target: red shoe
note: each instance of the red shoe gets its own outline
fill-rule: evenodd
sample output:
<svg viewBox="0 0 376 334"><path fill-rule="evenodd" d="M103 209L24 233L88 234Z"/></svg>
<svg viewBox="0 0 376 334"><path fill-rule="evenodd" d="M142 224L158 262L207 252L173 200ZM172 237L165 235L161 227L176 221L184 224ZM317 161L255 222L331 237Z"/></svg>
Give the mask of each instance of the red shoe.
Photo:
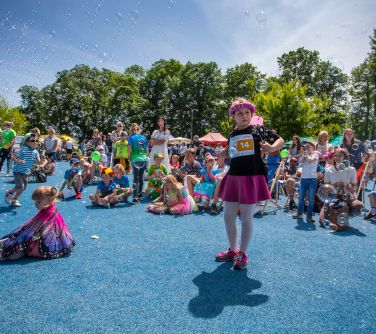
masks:
<svg viewBox="0 0 376 334"><path fill-rule="evenodd" d="M246 269L248 261L248 258L246 254L240 251L239 251L235 257L234 256L234 261L233 268L236 269L241 270Z"/></svg>
<svg viewBox="0 0 376 334"><path fill-rule="evenodd" d="M222 262L233 261L235 257L238 253L238 251L234 251L230 249L232 248L227 248L229 249L225 252L218 253L215 258L216 261L218 262Z"/></svg>
<svg viewBox="0 0 376 334"><path fill-rule="evenodd" d="M83 198L81 193L79 192L77 192L75 198L78 199L82 199Z"/></svg>

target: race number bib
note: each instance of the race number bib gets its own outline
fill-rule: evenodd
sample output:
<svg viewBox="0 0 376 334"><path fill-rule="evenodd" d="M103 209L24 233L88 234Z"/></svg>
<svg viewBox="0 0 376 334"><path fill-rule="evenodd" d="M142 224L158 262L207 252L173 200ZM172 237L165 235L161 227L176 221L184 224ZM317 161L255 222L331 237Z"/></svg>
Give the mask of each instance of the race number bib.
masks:
<svg viewBox="0 0 376 334"><path fill-rule="evenodd" d="M229 148L231 157L236 157L253 155L255 154L254 149L254 140L252 134L243 134L245 135L241 135L234 137L231 138Z"/></svg>

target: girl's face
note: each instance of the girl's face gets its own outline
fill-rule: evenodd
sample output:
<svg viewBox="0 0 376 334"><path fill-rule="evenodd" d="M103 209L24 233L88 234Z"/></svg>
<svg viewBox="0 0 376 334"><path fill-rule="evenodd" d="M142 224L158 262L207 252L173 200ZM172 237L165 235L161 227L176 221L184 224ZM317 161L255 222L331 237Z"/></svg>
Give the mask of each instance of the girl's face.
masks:
<svg viewBox="0 0 376 334"><path fill-rule="evenodd" d="M344 136L345 136L346 141L350 142L353 138L353 132L349 131L347 131Z"/></svg>
<svg viewBox="0 0 376 334"><path fill-rule="evenodd" d="M336 163L340 163L344 160L344 156L343 154L338 152L339 153L335 153L334 156L334 158Z"/></svg>
<svg viewBox="0 0 376 334"><path fill-rule="evenodd" d="M161 118L158 119L158 124L159 128L163 128L164 126L164 120Z"/></svg>
<svg viewBox="0 0 376 334"><path fill-rule="evenodd" d="M171 160L174 165L178 160L178 157L172 157Z"/></svg>
<svg viewBox="0 0 376 334"><path fill-rule="evenodd" d="M233 116L237 126L241 129L246 128L250 123L252 116L252 114L250 110L245 108L243 108L236 111Z"/></svg>
<svg viewBox="0 0 376 334"><path fill-rule="evenodd" d="M101 175L101 177L102 181L107 185L110 183L111 179L111 178L108 174L104 173Z"/></svg>
<svg viewBox="0 0 376 334"><path fill-rule="evenodd" d="M47 208L52 205L54 199L44 198L42 199L35 200L35 205L38 210L41 210Z"/></svg>
<svg viewBox="0 0 376 334"><path fill-rule="evenodd" d="M156 158L155 160L155 164L158 166L160 166L163 160L162 158Z"/></svg>
<svg viewBox="0 0 376 334"><path fill-rule="evenodd" d="M308 153L312 153L314 149L312 145L308 144L305 144L304 146L304 150L308 152Z"/></svg>
<svg viewBox="0 0 376 334"><path fill-rule="evenodd" d="M205 162L205 166L208 167L213 167L214 165L214 160L208 160L206 161Z"/></svg>

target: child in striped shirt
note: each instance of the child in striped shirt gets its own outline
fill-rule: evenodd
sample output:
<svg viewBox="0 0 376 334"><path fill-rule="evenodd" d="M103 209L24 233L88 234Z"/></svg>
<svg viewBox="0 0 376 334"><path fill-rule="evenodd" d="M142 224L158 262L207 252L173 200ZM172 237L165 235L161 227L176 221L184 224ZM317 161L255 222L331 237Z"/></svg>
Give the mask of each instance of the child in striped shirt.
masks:
<svg viewBox="0 0 376 334"><path fill-rule="evenodd" d="M21 205L18 199L25 190L27 186L28 182L28 177L30 173L31 167L40 160L38 151L36 149L38 139L36 134L32 133L26 135L24 139L24 144L18 152L13 155L11 159L15 162L13 170L15 186L11 190L6 191L5 198L6 203L16 207L20 207Z"/></svg>

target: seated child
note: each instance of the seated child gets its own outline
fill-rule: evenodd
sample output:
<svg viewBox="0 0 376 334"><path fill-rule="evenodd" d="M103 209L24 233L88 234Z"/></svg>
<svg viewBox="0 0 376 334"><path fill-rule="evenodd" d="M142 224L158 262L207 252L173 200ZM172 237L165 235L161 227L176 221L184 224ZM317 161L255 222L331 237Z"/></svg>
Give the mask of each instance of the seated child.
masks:
<svg viewBox="0 0 376 334"><path fill-rule="evenodd" d="M54 160L52 156L48 156L50 157L47 157L47 163L45 167L45 171L46 175L54 175L55 170L56 166Z"/></svg>
<svg viewBox="0 0 376 334"><path fill-rule="evenodd" d="M71 168L71 169L66 170L65 174L64 175L64 179L65 179L62 185L60 190L59 195L60 198L64 198L64 189L66 185L68 190L72 189L76 192L75 198L78 199L82 199L82 195L81 193L83 189L82 186L82 172L80 166L80 162L78 159L72 158L70 162Z"/></svg>
<svg viewBox="0 0 376 334"><path fill-rule="evenodd" d="M145 193L151 197L152 198L156 198L161 194L162 180L168 173L167 169L162 163L164 157L162 153L156 153L154 156L154 164L151 165L148 170L146 178L149 180L146 186Z"/></svg>
<svg viewBox="0 0 376 334"><path fill-rule="evenodd" d="M109 168L103 168L101 172L101 179L103 180L98 183L96 193L94 194L90 194L89 197L92 201L92 205L100 205L109 208L111 204L114 205L118 202L116 197L117 189L117 185L113 182L114 172Z"/></svg>
<svg viewBox="0 0 376 334"><path fill-rule="evenodd" d="M132 190L130 188L130 183L128 178L125 174L125 170L124 166L120 164L116 164L114 167L114 175L115 173L114 181L117 186L118 186L116 195L119 202L124 200L126 201L128 197L132 194Z"/></svg>
<svg viewBox="0 0 376 334"><path fill-rule="evenodd" d="M215 159L212 155L206 155L204 162L204 167L202 170L202 175L200 181L195 186L193 192L195 202L197 203L201 201L203 202L205 207L209 204L212 197L214 193L216 182L215 175L221 171L217 169L213 169L214 165Z"/></svg>
<svg viewBox="0 0 376 334"><path fill-rule="evenodd" d="M179 169L180 168L179 157L178 155L172 155L171 157L170 164L170 168L171 170L175 169Z"/></svg>
<svg viewBox="0 0 376 334"><path fill-rule="evenodd" d="M163 192L158 198L153 201L153 204L148 205L147 210L154 213L162 213L181 214L183 215L192 213L195 207L195 203L183 185L179 183L173 175L167 175L164 179Z"/></svg>
<svg viewBox="0 0 376 334"><path fill-rule="evenodd" d="M43 154L41 154L40 157L39 165L40 169L43 173L46 173L46 167L48 163L48 161L45 155Z"/></svg>
<svg viewBox="0 0 376 334"><path fill-rule="evenodd" d="M130 162L128 156L128 140L126 132L121 132L120 136L120 140L116 141L114 145L113 158L114 156L113 165L120 164L125 167L125 172L127 175L130 171Z"/></svg>
<svg viewBox="0 0 376 334"><path fill-rule="evenodd" d="M82 171L82 178L83 184L89 184L91 180L91 164L84 159L81 159L80 162L81 167Z"/></svg>
<svg viewBox="0 0 376 334"><path fill-rule="evenodd" d="M58 192L57 188L48 186L40 186L32 193L32 198L35 202L35 206L39 211L35 216L22 225L0 239L0 260L14 260L25 256L49 259L54 259L70 253L75 245L75 242L72 237L69 230L62 217L55 207L54 202Z"/></svg>

